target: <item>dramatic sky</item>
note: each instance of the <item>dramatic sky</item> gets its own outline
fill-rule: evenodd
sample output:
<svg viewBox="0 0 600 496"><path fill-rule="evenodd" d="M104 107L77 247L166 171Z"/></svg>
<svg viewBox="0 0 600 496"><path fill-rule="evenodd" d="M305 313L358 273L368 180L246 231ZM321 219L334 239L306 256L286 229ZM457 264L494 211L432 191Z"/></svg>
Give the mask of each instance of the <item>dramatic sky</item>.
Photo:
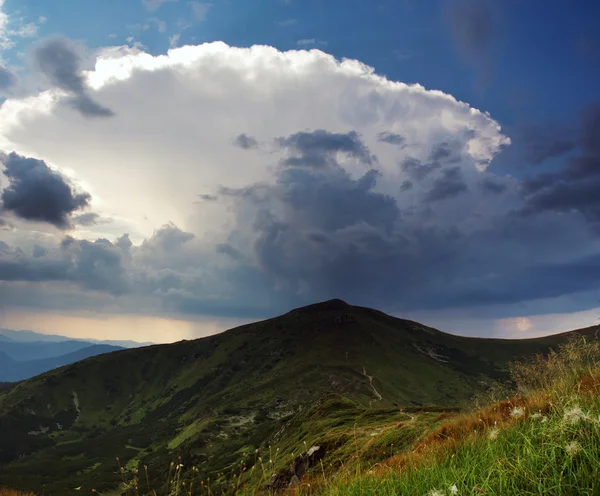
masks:
<svg viewBox="0 0 600 496"><path fill-rule="evenodd" d="M238 324L276 315L297 306L336 297L464 335L526 337L595 324L600 312L600 2L592 0L219 0L0 0L0 327L59 333L71 336L164 342L210 334Z"/></svg>

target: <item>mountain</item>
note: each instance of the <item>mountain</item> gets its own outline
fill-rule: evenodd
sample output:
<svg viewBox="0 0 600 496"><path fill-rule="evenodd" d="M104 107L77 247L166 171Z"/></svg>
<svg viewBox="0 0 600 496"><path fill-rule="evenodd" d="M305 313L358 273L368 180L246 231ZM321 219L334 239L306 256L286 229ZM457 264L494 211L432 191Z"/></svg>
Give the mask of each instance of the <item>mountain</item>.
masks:
<svg viewBox="0 0 600 496"><path fill-rule="evenodd" d="M15 382L23 380L62 366L77 362L86 358L106 353L122 350L122 348L106 345L91 345L63 355L35 360L19 361L15 360L6 353L0 351L0 382Z"/></svg>
<svg viewBox="0 0 600 496"><path fill-rule="evenodd" d="M3 352L14 360L21 361L37 360L61 356L94 345L94 343L83 341L72 340L57 342L18 342L10 340L11 341L0 341L0 352Z"/></svg>
<svg viewBox="0 0 600 496"><path fill-rule="evenodd" d="M141 343L128 340L99 340L90 338L86 338L82 340L77 340L64 336L40 333L28 330L20 330L0 329L0 342L7 339L15 342L29 343L34 342L55 343L71 341L76 341L94 344L100 344L123 347L124 348L132 348L150 345L154 343L149 342Z"/></svg>
<svg viewBox="0 0 600 496"><path fill-rule="evenodd" d="M441 411L461 408L497 380L506 380L509 361L545 351L568 338L569 334L529 340L476 339L447 334L416 322L395 318L371 309L349 305L336 299L291 311L285 315L193 341L125 350L98 356L57 369L0 392L0 485L42 491L46 494L67 494L71 488L110 490L121 480L114 461L117 456L128 469L142 463L150 467L152 478L165 481L170 461L179 457L185 467L197 466L202 477L218 482L243 459L248 467L259 461L244 456L257 450L267 450L268 471L283 470L293 455L316 443L330 462L341 463L353 454L353 444L363 439L375 457L390 444L376 444L374 436L391 423L397 426L393 443L397 450L437 420ZM599 327L577 331L592 336Z"/></svg>

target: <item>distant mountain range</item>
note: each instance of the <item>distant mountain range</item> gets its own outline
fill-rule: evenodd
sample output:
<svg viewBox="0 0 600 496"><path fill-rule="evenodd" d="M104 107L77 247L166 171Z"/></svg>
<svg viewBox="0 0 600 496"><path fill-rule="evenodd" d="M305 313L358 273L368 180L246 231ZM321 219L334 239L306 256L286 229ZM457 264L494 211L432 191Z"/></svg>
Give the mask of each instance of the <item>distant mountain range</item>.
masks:
<svg viewBox="0 0 600 496"><path fill-rule="evenodd" d="M74 340L64 336L43 334L32 331L0 329L0 382L15 382L30 378L41 373L87 358L101 354L124 349L143 346L144 344L131 341Z"/></svg>
<svg viewBox="0 0 600 496"><path fill-rule="evenodd" d="M66 337L67 336L40 333L29 330L13 330L0 328L0 341L5 341L7 340L19 342L54 342L77 341L96 344L102 344L127 348L134 348L155 344L151 342L138 342L127 340L99 340L91 338L77 339Z"/></svg>

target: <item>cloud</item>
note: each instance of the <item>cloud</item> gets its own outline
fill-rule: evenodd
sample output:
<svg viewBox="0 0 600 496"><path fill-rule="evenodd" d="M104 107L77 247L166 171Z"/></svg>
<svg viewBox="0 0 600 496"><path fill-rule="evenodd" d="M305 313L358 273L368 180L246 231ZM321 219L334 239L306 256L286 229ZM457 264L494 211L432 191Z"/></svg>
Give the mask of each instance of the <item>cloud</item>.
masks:
<svg viewBox="0 0 600 496"><path fill-rule="evenodd" d="M150 11L153 12L157 10L165 4L171 2L176 2L179 0L142 0L142 3L145 8Z"/></svg>
<svg viewBox="0 0 600 496"><path fill-rule="evenodd" d="M305 47L313 45L327 45L327 41L322 41L315 38L305 38L297 40L296 44L301 47Z"/></svg>
<svg viewBox="0 0 600 496"><path fill-rule="evenodd" d="M524 199L524 205L516 211L522 215L534 215L549 211L564 213L576 212L582 215L593 224L598 224L600 220L600 199L596 193L600 185L600 126L600 103L594 102L587 106L582 114L578 142L577 153L567 159L562 168L555 172L544 172L529 178L522 184L522 192Z"/></svg>
<svg viewBox="0 0 600 496"><path fill-rule="evenodd" d="M480 184L484 191L496 194L499 194L507 190L507 184L501 182L496 179L489 177L487 177L482 180Z"/></svg>
<svg viewBox="0 0 600 496"><path fill-rule="evenodd" d="M385 131L378 134L376 139L381 142L401 146L405 145L405 139L402 135L395 133Z"/></svg>
<svg viewBox="0 0 600 496"><path fill-rule="evenodd" d="M104 239L98 239L93 242L66 237L59 246L50 248L36 245L31 256L26 255L21 249L12 248L5 243L0 246L0 281L11 282L59 282L73 284L85 289L103 292L114 295L121 295L127 293L131 287L125 271L124 263L126 258L123 249Z"/></svg>
<svg viewBox="0 0 600 496"><path fill-rule="evenodd" d="M563 157L576 149L578 142L575 129L556 123L547 122L534 124L530 123L522 123L507 131L511 138L511 145L497 158L496 163L501 167L514 170L523 169L528 166L538 166L549 160Z"/></svg>
<svg viewBox="0 0 600 496"><path fill-rule="evenodd" d="M34 22L26 22L26 18L22 17L17 17L13 14L9 14L5 11L4 0L0 0L0 50L8 50L14 48L16 44L16 40L20 38L26 38L36 36L38 29L38 24L42 24L44 22L41 17L37 20L37 24Z"/></svg>
<svg viewBox="0 0 600 496"><path fill-rule="evenodd" d="M1 65L0 66L0 92L4 92L8 91L14 87L17 82L17 78L15 74L9 69Z"/></svg>
<svg viewBox="0 0 600 496"><path fill-rule="evenodd" d="M205 20L209 11L214 5L210 2L202 2L195 0L188 2L188 3L192 11L193 16L195 21L200 22Z"/></svg>
<svg viewBox="0 0 600 496"><path fill-rule="evenodd" d="M67 264L67 276L40 284L7 282L0 287L0 297L41 305L102 310L110 297L110 311L194 318L198 315L265 316L322 298L337 297L394 312L475 307L504 318L515 293L531 314L550 305L548 298L571 298L567 310L581 291L591 294L600 287L592 276L579 278L586 265L594 268L597 260L589 258L600 242L580 212L541 209L535 216L509 215L558 182L559 177L536 177L536 186L516 177L497 175L489 164L509 144L496 120L445 93L386 79L359 61L339 60L319 50L282 52L270 47L233 48L220 42L179 48L157 57L129 47L104 49L86 77L94 96L119 112L110 120L91 120L81 127L81 117L61 106L46 92L26 100L8 99L0 109L0 135L15 151L32 153L65 171L94 196L93 212L118 212L127 227L117 231L117 223L89 226L72 234L93 245L70 244L61 249L57 240L29 231L25 222L2 238L28 255L34 243L48 250L38 261ZM594 113L589 114L576 149L565 155L570 180L581 183L594 155ZM119 284L98 281L77 266L81 250L108 266ZM261 149L250 152L232 143L242 130L249 130Z"/></svg>
<svg viewBox="0 0 600 496"><path fill-rule="evenodd" d="M80 214L73 217L73 224L80 226L92 226L100 224L104 224L112 222L112 219L104 218L100 215L94 212L85 212L87 213Z"/></svg>
<svg viewBox="0 0 600 496"><path fill-rule="evenodd" d="M466 192L468 188L466 183L464 180L460 167L453 167L442 171L442 175L435 180L432 187L425 196L425 200L429 202L435 202L451 198Z"/></svg>
<svg viewBox="0 0 600 496"><path fill-rule="evenodd" d="M81 57L76 46L66 38L54 38L45 41L37 47L34 53L34 60L37 67L49 80L52 84L71 95L68 103L86 117L109 117L114 115L112 111L93 100L90 95L81 71Z"/></svg>
<svg viewBox="0 0 600 496"><path fill-rule="evenodd" d="M219 198L215 195L205 194L199 194L198 196L201 200L208 201L217 201L218 199Z"/></svg>
<svg viewBox="0 0 600 496"><path fill-rule="evenodd" d="M335 163L337 153L345 153L365 165L371 165L377 161L376 157L370 154L369 148L365 145L356 131L350 131L346 133L332 133L321 129L310 132L298 132L286 138L279 138L276 143L282 148L290 151L292 155L282 160L282 164L292 167L323 167L329 164Z"/></svg>
<svg viewBox="0 0 600 496"><path fill-rule="evenodd" d="M74 189L64 177L49 168L44 161L21 156L13 152L7 155L0 156L0 160L4 166L3 173L8 179L9 183L0 196L3 210L13 213L23 219L32 221L47 222L60 228L65 228L70 226L69 216L74 212L89 205L90 195L86 193L76 193Z"/></svg>
<svg viewBox="0 0 600 496"><path fill-rule="evenodd" d="M239 147L246 150L253 149L258 147L258 143L256 139L243 133L237 136L234 141L234 144Z"/></svg>

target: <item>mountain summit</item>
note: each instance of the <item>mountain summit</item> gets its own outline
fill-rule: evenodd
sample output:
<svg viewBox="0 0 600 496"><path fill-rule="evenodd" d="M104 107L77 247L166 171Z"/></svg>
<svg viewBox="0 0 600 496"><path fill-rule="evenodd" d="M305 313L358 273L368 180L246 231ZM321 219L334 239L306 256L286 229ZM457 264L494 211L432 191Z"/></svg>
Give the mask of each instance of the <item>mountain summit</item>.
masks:
<svg viewBox="0 0 600 496"><path fill-rule="evenodd" d="M59 495L73 487L102 490L113 488L118 482L113 461L116 457L133 467L140 463L154 467L157 478L166 475L159 471L180 455L188 466L194 465L207 477L213 477L237 464L244 454L275 444L291 456L306 442L329 443L333 426L354 425L382 412L400 412L407 409L455 408L485 389L493 380L506 378L508 361L545 350L565 337L518 341L468 338L446 334L413 321L398 319L372 309L349 305L341 300L330 300L294 310L279 317L244 326L198 340L120 351L90 358L25 381L0 394L0 483ZM343 436L331 446L344 446Z"/></svg>

